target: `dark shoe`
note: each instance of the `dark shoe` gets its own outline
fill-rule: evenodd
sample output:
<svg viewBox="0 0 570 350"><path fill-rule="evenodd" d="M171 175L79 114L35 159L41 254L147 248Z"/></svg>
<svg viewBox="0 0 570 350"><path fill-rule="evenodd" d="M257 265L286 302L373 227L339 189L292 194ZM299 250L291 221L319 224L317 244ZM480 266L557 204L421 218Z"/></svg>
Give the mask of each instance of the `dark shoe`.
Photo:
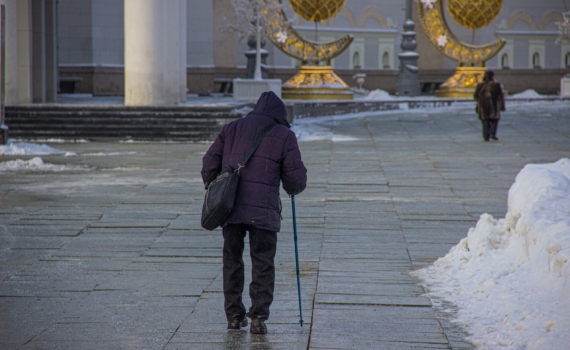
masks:
<svg viewBox="0 0 570 350"><path fill-rule="evenodd" d="M491 136L491 139L496 140L498 141L499 139L495 136Z"/></svg>
<svg viewBox="0 0 570 350"><path fill-rule="evenodd" d="M264 322L264 320L258 319L252 319L251 323L250 332L250 333L255 334L266 334L267 332L267 328Z"/></svg>
<svg viewBox="0 0 570 350"><path fill-rule="evenodd" d="M247 318L245 317L240 321L238 317L235 317L237 318L233 318L229 323L228 321L228 325L227 329L232 330L239 330L240 328L247 327L248 323Z"/></svg>
<svg viewBox="0 0 570 350"><path fill-rule="evenodd" d="M485 138L484 141L487 142L490 140L487 138Z"/></svg>

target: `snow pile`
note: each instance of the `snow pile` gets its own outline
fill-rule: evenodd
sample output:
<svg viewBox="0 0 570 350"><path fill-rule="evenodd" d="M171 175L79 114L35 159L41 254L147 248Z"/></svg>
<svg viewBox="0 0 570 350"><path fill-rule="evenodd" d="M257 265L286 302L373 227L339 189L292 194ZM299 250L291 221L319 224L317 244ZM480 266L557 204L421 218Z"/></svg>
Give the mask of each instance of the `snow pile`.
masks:
<svg viewBox="0 0 570 350"><path fill-rule="evenodd" d="M295 132L298 142L325 141L342 142L346 142L360 140L357 138L343 135L335 134L329 129L331 128L320 127L316 124L298 123L290 128Z"/></svg>
<svg viewBox="0 0 570 350"><path fill-rule="evenodd" d="M426 284L431 298L443 299L457 305L458 311L456 321L465 327L475 345L482 349L567 349L570 343L570 256L570 159L562 159L555 163L539 165L527 165L519 174L509 191L508 212L505 218L497 220L487 214L482 214L475 228L470 229L467 236L444 257L437 260L432 266L413 272Z"/></svg>
<svg viewBox="0 0 570 350"><path fill-rule="evenodd" d="M6 146L0 146L0 155L38 155L61 154L65 154L65 151L58 150L44 144L40 145L31 143L21 142L13 142L9 140Z"/></svg>
<svg viewBox="0 0 570 350"><path fill-rule="evenodd" d="M53 143L87 143L90 141L83 139L66 139L50 138L48 139L15 139L15 141L25 142L26 141L34 142Z"/></svg>
<svg viewBox="0 0 570 350"><path fill-rule="evenodd" d="M542 98L546 97L546 96L538 94L535 90L531 89L528 89L520 93L514 94L509 98Z"/></svg>
<svg viewBox="0 0 570 350"><path fill-rule="evenodd" d="M363 99L367 100L391 100L397 98L393 96L392 96L386 91L379 89L377 89L372 91Z"/></svg>
<svg viewBox="0 0 570 350"><path fill-rule="evenodd" d="M13 171L24 171L47 172L58 172L78 170L88 170L90 169L84 166L60 165L56 165L43 162L42 158L36 157L27 161L19 159L0 163L0 173L4 172Z"/></svg>

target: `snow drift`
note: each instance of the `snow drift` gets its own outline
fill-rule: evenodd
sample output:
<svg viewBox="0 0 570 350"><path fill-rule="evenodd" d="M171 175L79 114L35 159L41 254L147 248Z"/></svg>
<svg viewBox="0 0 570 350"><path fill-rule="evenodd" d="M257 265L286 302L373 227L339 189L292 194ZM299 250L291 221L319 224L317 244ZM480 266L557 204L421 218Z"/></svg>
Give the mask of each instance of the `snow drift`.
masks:
<svg viewBox="0 0 570 350"><path fill-rule="evenodd" d="M58 150L44 144L40 145L31 143L21 142L13 142L9 139L7 145L3 146L0 146L0 155L38 155L61 154L65 154L65 151Z"/></svg>
<svg viewBox="0 0 570 350"><path fill-rule="evenodd" d="M368 95L363 98L366 100L392 100L398 98L390 95L387 91L379 89L375 89L377 90L370 91Z"/></svg>
<svg viewBox="0 0 570 350"><path fill-rule="evenodd" d="M18 159L10 161L0 163L0 173L7 172L27 171L36 172L53 172L76 171L85 171L89 170L89 167L81 165L60 165L54 164L44 163L43 159L39 157L35 157L29 160L24 160Z"/></svg>
<svg viewBox="0 0 570 350"><path fill-rule="evenodd" d="M482 214L475 228L470 229L467 236L444 257L437 260L433 265L412 273L422 280L432 298L446 300L456 305L458 310L455 321L463 326L471 335L470 339L479 349L567 349L570 343L570 239L570 159L561 159L557 163L525 166L518 175L508 194L508 212L505 218L497 220L490 215Z"/></svg>
<svg viewBox="0 0 570 350"><path fill-rule="evenodd" d="M539 94L534 90L532 89L528 89L524 91L513 95L509 97L512 98L529 98L534 99L539 98L543 98L547 97L547 96Z"/></svg>

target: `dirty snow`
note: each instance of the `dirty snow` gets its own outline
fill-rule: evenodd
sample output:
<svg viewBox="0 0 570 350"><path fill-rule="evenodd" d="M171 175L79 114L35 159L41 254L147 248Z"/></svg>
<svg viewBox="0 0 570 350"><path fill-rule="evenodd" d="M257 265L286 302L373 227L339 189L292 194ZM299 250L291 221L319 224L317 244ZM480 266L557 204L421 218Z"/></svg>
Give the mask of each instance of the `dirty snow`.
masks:
<svg viewBox="0 0 570 350"><path fill-rule="evenodd" d="M90 141L83 139L64 139L54 138L50 138L48 139L12 139L12 141L19 142L25 142L44 143L87 143Z"/></svg>
<svg viewBox="0 0 570 350"><path fill-rule="evenodd" d="M547 96L539 94L534 90L532 89L528 89L524 91L510 96L508 97L513 98L543 98L547 97Z"/></svg>
<svg viewBox="0 0 570 350"><path fill-rule="evenodd" d="M67 152L61 150L55 149L47 145L43 144L40 145L38 144L23 142L14 142L9 139L7 145L3 146L0 146L0 155L39 155L60 154L64 154Z"/></svg>
<svg viewBox="0 0 570 350"><path fill-rule="evenodd" d="M53 172L74 171L81 170L83 171L91 169L85 166L67 165L58 165L54 164L44 163L43 159L39 157L35 157L31 159L26 161L21 159L3 162L0 163L0 173L7 172L25 171L38 172Z"/></svg>
<svg viewBox="0 0 570 350"><path fill-rule="evenodd" d="M463 326L469 332L471 341L480 349L568 349L570 342L570 242L570 159L561 159L557 163L526 166L521 170L509 191L508 202L508 212L505 218L497 219L488 214L482 214L476 226L470 229L467 236L444 257L439 259L433 265L412 273L422 280L434 302L445 300L457 306L456 322Z"/></svg>

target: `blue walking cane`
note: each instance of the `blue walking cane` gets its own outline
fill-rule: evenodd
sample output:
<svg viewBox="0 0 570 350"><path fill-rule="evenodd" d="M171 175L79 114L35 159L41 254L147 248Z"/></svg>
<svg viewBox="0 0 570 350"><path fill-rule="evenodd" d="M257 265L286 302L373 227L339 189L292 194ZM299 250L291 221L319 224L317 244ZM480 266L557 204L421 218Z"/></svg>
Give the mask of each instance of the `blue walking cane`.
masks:
<svg viewBox="0 0 570 350"><path fill-rule="evenodd" d="M296 223L295 204L294 196L293 195L291 196L292 206L293 225L294 233L295 252L296 266L297 283L298 289L299 309L300 313L300 319L299 321L301 325L301 327L303 326L302 311L301 297L300 280L299 260L298 256L297 233Z"/></svg>

